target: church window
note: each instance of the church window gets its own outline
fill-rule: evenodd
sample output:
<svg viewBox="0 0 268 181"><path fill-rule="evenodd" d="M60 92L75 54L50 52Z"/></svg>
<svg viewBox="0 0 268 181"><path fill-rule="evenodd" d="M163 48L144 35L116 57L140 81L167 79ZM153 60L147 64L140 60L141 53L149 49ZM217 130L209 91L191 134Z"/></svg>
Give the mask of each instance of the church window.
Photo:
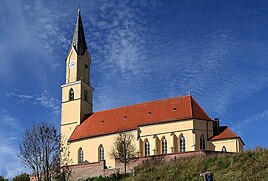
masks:
<svg viewBox="0 0 268 181"><path fill-rule="evenodd" d="M185 152L185 137L182 135L181 134L180 141L180 152Z"/></svg>
<svg viewBox="0 0 268 181"><path fill-rule="evenodd" d="M79 148L78 153L78 163L83 163L84 161L84 154L82 148Z"/></svg>
<svg viewBox="0 0 268 181"><path fill-rule="evenodd" d="M104 147L101 145L100 144L99 151L99 160L104 160Z"/></svg>
<svg viewBox="0 0 268 181"><path fill-rule="evenodd" d="M146 140L145 143L145 156L150 156L150 144L148 140Z"/></svg>
<svg viewBox="0 0 268 181"><path fill-rule="evenodd" d="M71 88L69 92L69 99L70 101L74 100L74 92L72 88Z"/></svg>
<svg viewBox="0 0 268 181"><path fill-rule="evenodd" d="M85 90L84 93L84 99L87 103L87 90Z"/></svg>
<svg viewBox="0 0 268 181"><path fill-rule="evenodd" d="M162 142L162 154L167 154L167 139L166 141L165 137L163 137Z"/></svg>
<svg viewBox="0 0 268 181"><path fill-rule="evenodd" d="M205 139L203 135L201 135L200 140L200 150L205 150Z"/></svg>
<svg viewBox="0 0 268 181"><path fill-rule="evenodd" d="M222 152L227 152L227 150L225 146L222 147Z"/></svg>

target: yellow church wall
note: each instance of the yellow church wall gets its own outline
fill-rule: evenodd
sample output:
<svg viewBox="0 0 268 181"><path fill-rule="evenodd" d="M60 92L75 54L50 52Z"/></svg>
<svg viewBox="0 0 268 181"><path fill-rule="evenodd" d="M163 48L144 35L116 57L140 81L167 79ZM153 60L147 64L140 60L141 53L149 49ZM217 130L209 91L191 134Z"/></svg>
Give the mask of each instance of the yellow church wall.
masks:
<svg viewBox="0 0 268 181"><path fill-rule="evenodd" d="M79 123L80 119L80 101L76 100L75 100L64 104L63 102L62 107L62 121L61 123L62 125L70 123L77 122Z"/></svg>
<svg viewBox="0 0 268 181"><path fill-rule="evenodd" d="M78 55L77 62L77 72L78 80L82 80L89 84L90 76L90 57L88 51L87 49L84 55ZM86 70L85 65L86 63L88 66L88 67Z"/></svg>
<svg viewBox="0 0 268 181"><path fill-rule="evenodd" d="M70 50L70 51L67 57L66 58L66 83L74 82L77 81L77 70L74 66L74 68L70 68L69 65L70 61L74 61L76 64L77 66L77 55L74 48L72 46Z"/></svg>
<svg viewBox="0 0 268 181"><path fill-rule="evenodd" d="M165 134L165 133L170 134L171 132L180 131L184 130L193 129L193 120L181 120L179 121L175 121L164 123L155 124L151 125L141 126L139 127L140 131L140 135L141 137L154 135Z"/></svg>
<svg viewBox="0 0 268 181"><path fill-rule="evenodd" d="M162 139L164 136L167 140L167 153L170 153L179 152L180 135L181 136L182 134L185 138L186 144L186 151L195 151L195 149L193 145L195 144L195 137L192 130L193 130L193 120L185 120L181 121L177 121L165 123L143 126L139 127L140 131L140 137L142 141L143 147L142 154L144 157L145 149L144 142L147 138L150 144L150 155L161 154L162 154Z"/></svg>
<svg viewBox="0 0 268 181"><path fill-rule="evenodd" d="M194 122L195 136L195 147L196 151L199 151L200 149L200 139L201 135L203 135L205 139L205 149L208 150L214 150L214 145L210 142L207 140L213 136L213 121L196 120L195 118Z"/></svg>
<svg viewBox="0 0 268 181"><path fill-rule="evenodd" d="M87 49L84 55L77 55L77 54L74 48L72 47L66 59L66 83L74 82L78 80L82 80L89 84L90 76L90 61L91 63L90 56L88 51ZM75 66L72 68L69 67L70 61L75 62ZM86 63L88 66L88 68L86 70L85 65Z"/></svg>
<svg viewBox="0 0 268 181"><path fill-rule="evenodd" d="M74 100L78 99L82 97L81 94L81 81L77 81L75 82L63 85L62 86L62 101L63 103L69 101L69 92L71 88L73 89L74 93Z"/></svg>
<svg viewBox="0 0 268 181"><path fill-rule="evenodd" d="M212 144L215 145L215 151L222 151L223 146L225 146L227 151L227 152L231 152L240 153L243 151L243 144L239 138L232 138L234 139L230 139L218 140L212 141Z"/></svg>
<svg viewBox="0 0 268 181"><path fill-rule="evenodd" d="M99 160L99 146L102 144L104 148L104 158L106 162L106 164L108 168L110 167L114 168L115 166L115 161L110 156L110 154L113 148L115 140L118 135L116 132L115 134L111 134L97 137L94 137L77 141L73 142L72 141L69 145L70 157L72 161L72 164L78 164L78 152L79 148L82 148L84 153L84 162L86 159L89 163L94 162L98 162ZM135 130L130 132L135 136L135 138L134 143L136 147L138 153L139 147L139 143L136 138L137 136L137 131Z"/></svg>

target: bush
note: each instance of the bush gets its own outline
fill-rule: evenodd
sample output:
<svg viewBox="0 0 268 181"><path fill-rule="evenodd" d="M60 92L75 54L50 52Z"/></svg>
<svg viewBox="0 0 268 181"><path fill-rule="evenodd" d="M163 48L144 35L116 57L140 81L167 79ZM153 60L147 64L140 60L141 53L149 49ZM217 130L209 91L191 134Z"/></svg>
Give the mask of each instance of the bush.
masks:
<svg viewBox="0 0 268 181"><path fill-rule="evenodd" d="M30 178L28 174L24 173L22 174L21 174L13 178L12 181L30 181Z"/></svg>
<svg viewBox="0 0 268 181"><path fill-rule="evenodd" d="M2 176L0 176L0 181L8 181L8 179L7 179Z"/></svg>

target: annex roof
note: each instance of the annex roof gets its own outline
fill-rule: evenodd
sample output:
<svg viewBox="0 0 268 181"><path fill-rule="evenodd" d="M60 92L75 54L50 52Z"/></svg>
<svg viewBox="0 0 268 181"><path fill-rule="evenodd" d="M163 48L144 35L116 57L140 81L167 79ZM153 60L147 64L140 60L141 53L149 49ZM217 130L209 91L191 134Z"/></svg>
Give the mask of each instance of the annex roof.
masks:
<svg viewBox="0 0 268 181"><path fill-rule="evenodd" d="M150 125L151 124L163 123L176 120L194 119L207 120L211 120L211 119L191 96L183 96L181 97L177 97L158 100L127 106L96 112L86 117L80 125L76 127L69 140L69 141L73 141L86 138L108 134L124 131L137 129L138 126Z"/></svg>
<svg viewBox="0 0 268 181"><path fill-rule="evenodd" d="M240 137L234 133L231 129L226 126L221 126L219 129L219 134L215 136L210 139L212 141L227 139L238 138L240 138L243 143L244 145L244 143Z"/></svg>

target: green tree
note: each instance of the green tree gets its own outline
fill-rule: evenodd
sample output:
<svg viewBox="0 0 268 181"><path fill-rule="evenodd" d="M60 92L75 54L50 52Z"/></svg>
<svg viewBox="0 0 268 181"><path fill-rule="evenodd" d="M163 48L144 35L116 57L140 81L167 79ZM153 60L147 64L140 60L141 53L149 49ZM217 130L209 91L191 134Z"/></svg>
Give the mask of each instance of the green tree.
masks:
<svg viewBox="0 0 268 181"><path fill-rule="evenodd" d="M0 181L8 181L8 179L7 179L2 176L0 176Z"/></svg>
<svg viewBox="0 0 268 181"><path fill-rule="evenodd" d="M16 176L11 180L14 181L30 181L30 178L28 174L24 173L21 174Z"/></svg>
<svg viewBox="0 0 268 181"><path fill-rule="evenodd" d="M135 157L137 153L136 151L135 140L133 134L129 133L121 133L115 138L114 145L110 154L111 158L116 159L117 159L121 162L124 163L124 171L126 174L127 168L127 163L128 165L131 161L131 159Z"/></svg>

